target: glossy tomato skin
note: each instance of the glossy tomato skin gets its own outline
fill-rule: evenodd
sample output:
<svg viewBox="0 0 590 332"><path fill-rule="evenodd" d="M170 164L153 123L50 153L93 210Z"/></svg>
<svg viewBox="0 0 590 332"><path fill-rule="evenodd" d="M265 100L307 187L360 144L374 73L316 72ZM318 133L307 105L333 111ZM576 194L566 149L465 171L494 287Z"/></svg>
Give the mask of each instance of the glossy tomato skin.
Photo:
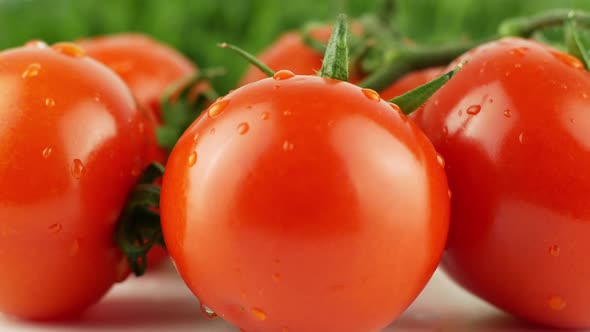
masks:
<svg viewBox="0 0 590 332"><path fill-rule="evenodd" d="M563 328L577 328L590 327L590 282L590 263L587 258L590 248L590 206L586 200L590 181L586 167L590 161L590 75L577 59L535 42L519 39L504 39L480 47L458 59L469 61L461 71L434 95L414 117L446 160L446 169L452 194L452 212L450 233L443 264L448 273L465 288L510 313L539 324Z"/></svg>
<svg viewBox="0 0 590 332"><path fill-rule="evenodd" d="M300 31L291 31L283 34L272 44L266 49L256 56L257 58L272 69L277 70L285 69L301 75L314 75L321 69L323 57L322 53L305 44ZM267 75L254 66L250 66L240 82L239 87L268 77ZM332 30L331 26L319 26L309 32L312 38L322 43L328 43ZM350 82L360 82L361 76L356 69L355 71L351 71ZM358 35L362 34L362 27L358 24L351 24L352 32Z"/></svg>
<svg viewBox="0 0 590 332"><path fill-rule="evenodd" d="M403 76L397 80L392 84L381 92L382 98L386 100L390 100L407 92L434 79L443 74L443 67L431 67L411 72Z"/></svg>
<svg viewBox="0 0 590 332"><path fill-rule="evenodd" d="M159 123L161 121L160 110L160 102L161 98L168 87L179 80L195 73L197 69L194 64L182 54L172 48L144 35L126 33L99 37L91 39L80 40L79 44L85 49L88 54L116 72L125 82L129 87L141 106L152 111Z"/></svg>
<svg viewBox="0 0 590 332"><path fill-rule="evenodd" d="M76 314L102 297L114 283L126 277L126 262L112 239L115 223L143 166L143 121L131 94L123 82L113 72L83 54L80 48L70 44L55 45L53 49L39 44L40 48L34 47L17 48L0 53L0 83L2 87L0 98L0 156L0 232L0 312L28 319L56 319Z"/></svg>
<svg viewBox="0 0 590 332"><path fill-rule="evenodd" d="M312 76L293 76L280 72L278 79L264 79L238 89L214 104L187 130L171 153L163 183L161 202L163 230L168 249L183 279L202 302L222 317L248 332L267 331L379 331L401 313L420 292L436 268L445 243L449 213L448 189L444 172L430 143L415 125L375 93L348 83Z"/></svg>

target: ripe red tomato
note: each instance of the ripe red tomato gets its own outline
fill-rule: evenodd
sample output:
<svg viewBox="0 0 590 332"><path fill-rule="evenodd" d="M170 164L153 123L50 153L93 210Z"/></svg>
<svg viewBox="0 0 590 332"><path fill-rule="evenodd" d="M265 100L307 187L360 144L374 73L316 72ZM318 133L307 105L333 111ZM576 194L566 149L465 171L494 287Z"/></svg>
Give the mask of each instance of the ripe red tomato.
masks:
<svg viewBox="0 0 590 332"><path fill-rule="evenodd" d="M443 73L443 67L432 67L428 68L414 71L407 74L397 80L392 84L384 90L381 93L382 98L386 100L390 100L407 92L436 78Z"/></svg>
<svg viewBox="0 0 590 332"><path fill-rule="evenodd" d="M436 268L445 243L449 213L448 189L442 163L428 140L414 124L371 90L364 90L349 83L313 76L295 76L287 71L280 71L274 76L239 88L214 104L187 130L171 153L164 179L161 198L162 226L168 249L182 277L199 299L222 317L249 332L264 331L378 331L387 325L407 307L422 289Z"/></svg>
<svg viewBox="0 0 590 332"><path fill-rule="evenodd" d="M322 65L323 55L322 53L305 44L302 36L299 31L291 31L283 34L270 46L256 57L273 70L286 69L298 74L305 75L315 75L320 69ZM239 85L240 86L266 78L267 75L254 66L250 66L241 81ZM325 26L320 26L310 31L311 37L316 40L323 43L327 43L330 38L332 31L332 27L327 25ZM351 71L350 82L358 82L361 78L356 71ZM351 26L353 33L360 35L362 30L361 26L357 24Z"/></svg>
<svg viewBox="0 0 590 332"><path fill-rule="evenodd" d="M2 85L0 137L0 211L0 312L31 319L51 319L75 314L100 299L114 283L126 277L126 262L113 241L114 227L129 192L137 180L143 166L144 127L142 117L131 94L122 80L101 64L84 55L83 50L73 44L57 44L50 48L38 42L31 46L0 52L0 81Z"/></svg>
<svg viewBox="0 0 590 332"><path fill-rule="evenodd" d="M448 244L443 264L450 275L465 288L510 313L536 323L563 328L590 328L590 282L590 263L587 258L590 247L590 206L586 200L590 181L586 167L590 162L589 146L590 142L590 75L577 59L533 41L518 39L503 39L477 48L458 59L469 61L459 73L435 94L415 116L416 121L425 131L445 160L452 196L452 218Z"/></svg>
<svg viewBox="0 0 590 332"><path fill-rule="evenodd" d="M116 72L127 84L137 99L140 105L152 111L159 123L161 121L160 112L160 101L167 88L172 84L192 74L197 70L190 60L177 51L144 35L136 34L119 34L117 35L103 36L91 39L80 40L79 44L85 48L87 54L101 62Z"/></svg>

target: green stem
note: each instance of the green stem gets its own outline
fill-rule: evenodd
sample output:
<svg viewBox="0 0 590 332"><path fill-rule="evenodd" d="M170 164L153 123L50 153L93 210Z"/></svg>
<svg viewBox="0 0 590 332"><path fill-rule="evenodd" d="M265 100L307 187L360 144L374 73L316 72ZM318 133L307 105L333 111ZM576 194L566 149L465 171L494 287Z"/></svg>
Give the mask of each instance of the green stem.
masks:
<svg viewBox="0 0 590 332"><path fill-rule="evenodd" d="M388 54L385 67L372 74L359 84L362 87L369 88L380 91L386 88L391 84L404 75L414 70L422 69L435 66L446 65L460 55L480 44L478 43L462 43L460 44L448 45L434 48L418 47L412 47L394 50Z"/></svg>
<svg viewBox="0 0 590 332"><path fill-rule="evenodd" d="M270 68L259 60L254 56L246 51L234 45L226 43L220 43L217 47L227 48L237 53L249 62L258 68L269 77L274 76L275 72Z"/></svg>
<svg viewBox="0 0 590 332"><path fill-rule="evenodd" d="M344 81L348 81L348 47L347 38L348 28L346 15L340 13L325 52L322 68L319 72L318 75L322 77L335 79Z"/></svg>
<svg viewBox="0 0 590 332"><path fill-rule="evenodd" d="M419 107L439 89L451 79L463 66L466 62L462 62L451 71L435 79L412 90L400 96L394 98L389 101L399 106L404 114L410 114Z"/></svg>
<svg viewBox="0 0 590 332"><path fill-rule="evenodd" d="M530 37L536 31L550 27L561 26L571 17L576 23L587 26L590 26L590 13L583 11L575 10L557 9L544 12L537 15L526 17L519 17L508 19L501 23L499 27L499 33L501 37L512 36L517 36L526 38Z"/></svg>

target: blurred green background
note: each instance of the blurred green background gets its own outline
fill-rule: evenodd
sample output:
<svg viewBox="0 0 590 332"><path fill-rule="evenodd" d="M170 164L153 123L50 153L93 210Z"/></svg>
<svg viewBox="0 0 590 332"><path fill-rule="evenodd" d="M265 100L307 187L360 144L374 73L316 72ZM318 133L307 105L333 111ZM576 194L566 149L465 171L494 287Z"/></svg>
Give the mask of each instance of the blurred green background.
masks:
<svg viewBox="0 0 590 332"><path fill-rule="evenodd" d="M201 67L226 66L228 74L213 83L222 93L233 87L246 67L246 63L231 52L217 48L216 43L225 41L237 44L250 51L257 52L269 44L283 31L300 27L303 22L310 21L333 20L340 11L354 17L380 9L384 0L151 0L0 0L0 48L16 47L31 39L42 39L50 43L89 36L127 31L144 32L175 47L195 61ZM397 0L394 21L400 31L408 37L421 43L439 43L464 38L478 40L493 35L499 22L504 18L517 15L534 13L549 8L576 8L590 10L590 0Z"/></svg>

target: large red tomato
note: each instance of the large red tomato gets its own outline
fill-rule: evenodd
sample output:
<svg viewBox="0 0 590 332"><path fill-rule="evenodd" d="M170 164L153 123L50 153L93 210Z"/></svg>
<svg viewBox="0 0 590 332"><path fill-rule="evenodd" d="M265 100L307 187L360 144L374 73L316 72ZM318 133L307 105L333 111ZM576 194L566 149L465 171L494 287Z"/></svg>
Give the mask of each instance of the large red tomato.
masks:
<svg viewBox="0 0 590 332"><path fill-rule="evenodd" d="M577 59L533 41L518 39L505 39L481 46L461 57L458 61L468 60L462 71L436 93L414 117L446 160L446 169L452 194L452 216L449 240L443 263L449 274L467 289L508 312L533 322L556 327L575 328L590 327L590 262L587 258L590 250L590 206L587 199L590 183L587 168L590 162L590 75Z"/></svg>
<svg viewBox="0 0 590 332"><path fill-rule="evenodd" d="M85 55L82 49L72 44L57 44L50 48L36 42L31 46L0 52L0 111L2 115L0 122L0 262L0 312L32 319L51 319L75 314L100 299L115 282L126 277L126 261L113 241L113 231L122 208L143 167L144 127L143 119L129 90L116 74Z"/></svg>
<svg viewBox="0 0 590 332"><path fill-rule="evenodd" d="M314 332L318 331L365 332L380 331L406 308L422 289L436 268L445 243L449 216L449 196L442 161L422 132L393 106L382 100L376 92L362 89L349 83L313 76L297 76L281 70L274 76L239 88L214 104L187 130L171 153L164 179L161 199L162 225L167 246L182 277L203 303L225 319L249 332L266 331Z"/></svg>

